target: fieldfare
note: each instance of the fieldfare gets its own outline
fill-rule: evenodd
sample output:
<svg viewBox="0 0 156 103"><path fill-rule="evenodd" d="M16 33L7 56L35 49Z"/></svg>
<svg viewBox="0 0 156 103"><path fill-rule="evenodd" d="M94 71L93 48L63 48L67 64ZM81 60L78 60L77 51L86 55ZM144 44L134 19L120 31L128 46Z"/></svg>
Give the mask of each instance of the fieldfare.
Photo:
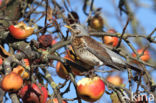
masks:
<svg viewBox="0 0 156 103"><path fill-rule="evenodd" d="M85 27L79 24L73 24L69 26L64 26L70 29L71 33L71 44L74 50L76 55L80 58L81 61L91 66L96 66L105 65L118 70L123 70L127 68L129 68L134 70L138 72L139 72L143 71L141 69L130 64L121 58L121 56L110 49L109 48L108 49L106 45L99 42L90 37L88 32L85 28Z"/></svg>

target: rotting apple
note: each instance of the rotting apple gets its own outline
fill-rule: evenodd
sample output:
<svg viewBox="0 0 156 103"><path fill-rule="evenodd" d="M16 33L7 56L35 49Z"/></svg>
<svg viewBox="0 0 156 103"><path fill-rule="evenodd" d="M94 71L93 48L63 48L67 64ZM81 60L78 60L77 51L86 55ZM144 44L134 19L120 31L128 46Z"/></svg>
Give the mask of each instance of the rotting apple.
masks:
<svg viewBox="0 0 156 103"><path fill-rule="evenodd" d="M57 62L56 69L56 73L57 71L58 76L64 79L68 78L68 76L69 76L67 71L63 64L61 62Z"/></svg>
<svg viewBox="0 0 156 103"><path fill-rule="evenodd" d="M50 46L52 41L53 41L51 35L41 35L38 40L40 44L44 47L46 47Z"/></svg>
<svg viewBox="0 0 156 103"><path fill-rule="evenodd" d="M28 79L29 77L29 73L25 71L25 70L22 66L18 65L17 67L13 68L13 72L18 74L19 75L24 79Z"/></svg>
<svg viewBox="0 0 156 103"><path fill-rule="evenodd" d="M26 25L24 22L20 22L16 25L11 25L9 26L9 30L12 36L17 39L24 39L31 35L32 35L33 31L34 33L34 28Z"/></svg>
<svg viewBox="0 0 156 103"><path fill-rule="evenodd" d="M108 45L115 47L117 46L119 39L117 37L107 36L103 36L103 38L102 39L105 44ZM113 29L109 29L108 32L109 33L115 33L117 32Z"/></svg>
<svg viewBox="0 0 156 103"><path fill-rule="evenodd" d="M138 49L137 51L139 55L141 55L143 53L144 54L139 58L142 60L142 61L147 62L150 60L150 54L148 50L144 50L146 51L143 50L145 49ZM133 55L131 56L136 57L136 54L134 53L131 54ZM143 52L143 51L145 52L144 53ZM134 62L136 62L135 60Z"/></svg>
<svg viewBox="0 0 156 103"><path fill-rule="evenodd" d="M29 85L26 85L20 90L18 94L22 99L24 103L33 103L31 102L36 103L46 103L48 95L48 93L47 89L43 86L40 85L40 83L38 87L35 83L33 83Z"/></svg>
<svg viewBox="0 0 156 103"><path fill-rule="evenodd" d="M52 103L53 100L53 103L59 103L57 98L52 98L54 99L50 99L46 102L48 103ZM62 103L67 103L67 102L63 100Z"/></svg>
<svg viewBox="0 0 156 103"><path fill-rule="evenodd" d="M116 86L122 86L123 84L123 80L120 76L116 75L114 76L108 76L106 79L107 81L115 85Z"/></svg>
<svg viewBox="0 0 156 103"><path fill-rule="evenodd" d="M60 62L57 62L56 69L57 74L62 78L64 79L68 78L69 74L67 70L64 65ZM70 66L70 68L73 74L76 75L81 75L81 72L79 70L72 66ZM65 59L70 61L74 63L75 61L71 59L67 54L64 58Z"/></svg>
<svg viewBox="0 0 156 103"><path fill-rule="evenodd" d="M102 30L103 26L104 26L104 22L103 18L99 15L95 15L94 17L89 20L89 26L94 29L97 30Z"/></svg>
<svg viewBox="0 0 156 103"><path fill-rule="evenodd" d="M101 78L97 76L92 78L87 78L87 77L82 79L78 81L77 86L77 90L80 97L84 100L90 102L94 102L101 98L101 97L104 93L105 89L105 85Z"/></svg>
<svg viewBox="0 0 156 103"><path fill-rule="evenodd" d="M18 73L11 72L10 73L4 76L1 82L1 88L5 91L16 91L18 90L22 87L23 83L23 79L19 76L21 75L16 74Z"/></svg>

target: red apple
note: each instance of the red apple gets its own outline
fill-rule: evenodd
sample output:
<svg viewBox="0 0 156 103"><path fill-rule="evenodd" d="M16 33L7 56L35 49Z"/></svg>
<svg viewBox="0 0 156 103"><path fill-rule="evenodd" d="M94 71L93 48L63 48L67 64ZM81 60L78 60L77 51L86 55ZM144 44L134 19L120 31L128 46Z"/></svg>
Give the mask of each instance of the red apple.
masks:
<svg viewBox="0 0 156 103"><path fill-rule="evenodd" d="M123 85L123 80L120 76L116 75L114 76L108 76L106 79L107 81L117 86L119 86Z"/></svg>
<svg viewBox="0 0 156 103"><path fill-rule="evenodd" d="M23 79L17 74L13 72L10 73L3 77L2 81L1 82L1 88L5 91L16 91L20 89L22 87L23 83Z"/></svg>
<svg viewBox="0 0 156 103"><path fill-rule="evenodd" d="M3 63L3 59L1 57L0 59L0 65L4 64Z"/></svg>
<svg viewBox="0 0 156 103"><path fill-rule="evenodd" d="M78 81L77 86L77 90L80 97L84 100L90 102L94 102L99 99L101 98L101 97L104 93L105 89L105 85L103 81L102 81L100 77L94 77L92 78L83 78L83 79Z"/></svg>
<svg viewBox="0 0 156 103"><path fill-rule="evenodd" d="M138 54L142 54L143 53L144 54L140 57L141 60L145 62L148 62L150 59L150 54L148 50L145 50L144 53L143 52L144 49L139 49L137 50ZM131 56L136 57L136 54L134 53L131 54L133 55ZM136 62L135 60L134 62Z"/></svg>
<svg viewBox="0 0 156 103"><path fill-rule="evenodd" d="M43 103L46 103L48 95L48 93L47 89L43 86L41 87L42 93L43 97L42 95L40 99L41 101L39 102Z"/></svg>
<svg viewBox="0 0 156 103"><path fill-rule="evenodd" d="M47 103L52 103L53 100L53 103L58 103L58 99L56 98L55 98L48 100ZM63 100L62 103L67 103L67 102Z"/></svg>
<svg viewBox="0 0 156 103"><path fill-rule="evenodd" d="M30 85L26 85L19 91L18 95L19 94L22 99L24 103L33 103L31 102L36 103L46 103L48 95L47 89L43 86L42 87L39 83L39 87L35 84L34 83Z"/></svg>
<svg viewBox="0 0 156 103"><path fill-rule="evenodd" d="M116 47L118 43L119 39L117 37L105 36L103 38L103 42L107 45L112 45L110 46ZM109 28L108 33L115 33L117 32L113 29L110 29Z"/></svg>
<svg viewBox="0 0 156 103"><path fill-rule="evenodd" d="M24 39L31 35L33 33L34 29L35 28L27 26L24 22L20 22L16 25L11 25L9 26L9 30L12 36L17 39Z"/></svg>
<svg viewBox="0 0 156 103"><path fill-rule="evenodd" d="M56 38L52 38L54 39L52 40L51 45L53 45L57 43L57 42Z"/></svg>
<svg viewBox="0 0 156 103"><path fill-rule="evenodd" d="M29 60L27 59L23 59L24 62L26 66L30 66Z"/></svg>

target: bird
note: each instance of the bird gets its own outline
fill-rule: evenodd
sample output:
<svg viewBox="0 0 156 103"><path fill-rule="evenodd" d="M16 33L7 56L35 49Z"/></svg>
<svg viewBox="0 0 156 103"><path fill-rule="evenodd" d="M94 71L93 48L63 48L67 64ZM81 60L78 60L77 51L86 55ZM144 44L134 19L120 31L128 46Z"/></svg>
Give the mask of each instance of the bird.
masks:
<svg viewBox="0 0 156 103"><path fill-rule="evenodd" d="M135 70L137 72L142 72L142 69L138 67L134 66L126 61L122 59L120 55L108 48L108 46L97 41L91 37L89 35L88 31L83 25L79 24L74 24L70 25L65 25L65 27L69 29L71 33L71 44L73 48L76 55L77 56L79 57L81 61L91 66L98 66L105 65L118 70L123 70L129 68Z"/></svg>

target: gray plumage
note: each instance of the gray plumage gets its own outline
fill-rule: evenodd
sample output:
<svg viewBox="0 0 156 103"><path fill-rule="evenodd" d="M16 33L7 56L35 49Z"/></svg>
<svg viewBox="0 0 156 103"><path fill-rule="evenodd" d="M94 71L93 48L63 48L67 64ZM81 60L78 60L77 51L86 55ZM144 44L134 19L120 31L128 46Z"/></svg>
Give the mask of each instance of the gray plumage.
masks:
<svg viewBox="0 0 156 103"><path fill-rule="evenodd" d="M106 65L116 69L121 70L128 68L132 69L138 72L139 72L143 71L141 69L130 64L126 61L122 59L120 55L114 52L108 48L107 47L106 45L99 42L98 42L89 36L88 32L85 28L85 27L79 24L72 24L71 27L71 31L72 35L71 40L72 38L72 46L76 54L80 59L80 60L89 65L93 66Z"/></svg>

